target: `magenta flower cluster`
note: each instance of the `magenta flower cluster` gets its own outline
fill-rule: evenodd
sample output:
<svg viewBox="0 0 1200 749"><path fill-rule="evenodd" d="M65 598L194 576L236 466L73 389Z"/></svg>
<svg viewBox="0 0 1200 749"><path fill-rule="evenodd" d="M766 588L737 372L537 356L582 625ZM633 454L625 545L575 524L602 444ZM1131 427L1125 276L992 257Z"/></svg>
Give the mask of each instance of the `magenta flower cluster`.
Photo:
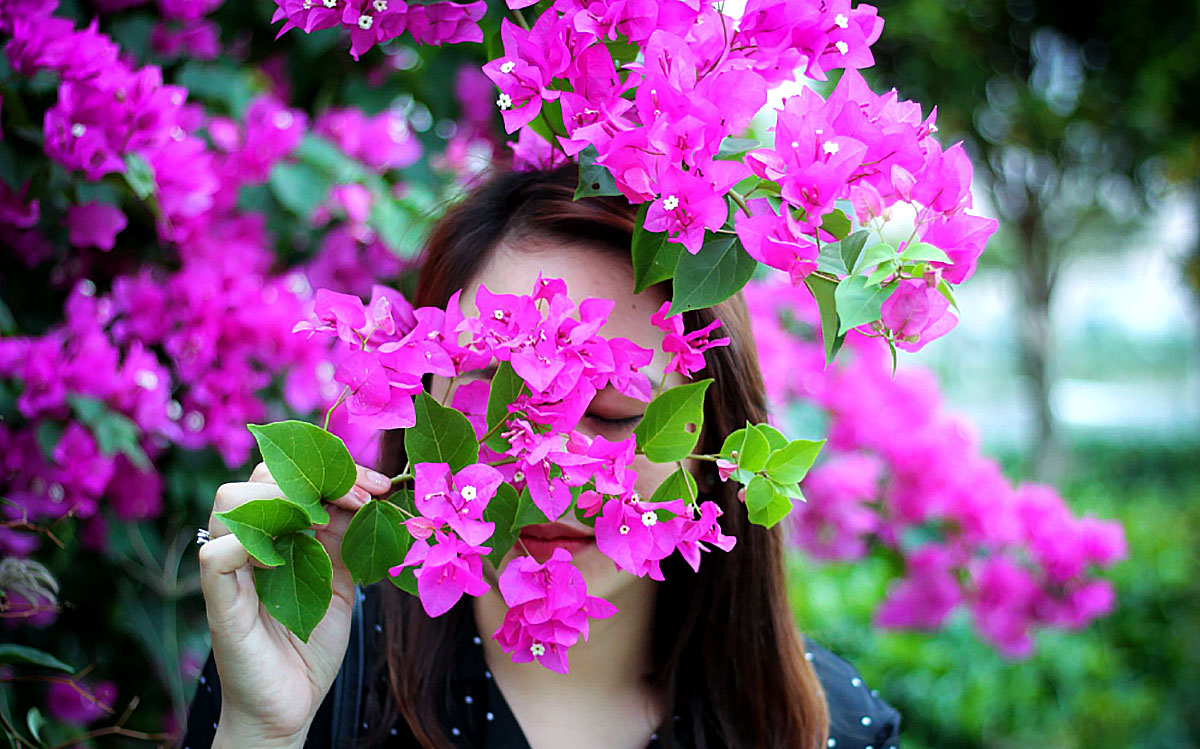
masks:
<svg viewBox="0 0 1200 749"><path fill-rule="evenodd" d="M163 84L157 67L134 68L94 23L82 29L53 14L56 2L2 4L0 31L11 36L3 50L13 68L27 77L46 70L58 77L57 100L45 113L45 154L85 183L146 165L159 239L166 245L161 264L132 265L123 244L130 221L122 204L93 199L71 204L58 216L44 216L40 200L30 197L30 182L16 191L0 181L0 237L30 268L55 260L54 282L71 290L60 323L39 335L0 339L0 379L17 384L16 408L23 421L0 425L5 503L0 512L6 522L44 523L69 516L83 520L83 545L96 549L105 546L104 506L120 521L154 518L162 511L163 480L152 465L174 444L191 450L215 449L231 468L247 461L255 444L244 424L268 420L275 396L267 391L277 381L286 407L303 412L325 407L337 396L335 351L301 342L290 329L312 311L314 286L332 285L359 293L402 270L401 261L358 221L337 222L325 235L311 262L276 276L273 242L262 215L242 210L236 202L241 189L265 183L274 167L293 153L309 129L308 116L267 93L252 99L237 119L210 115L188 103L184 89ZM403 167L421 156L420 146L394 112L369 117L332 110L316 124L350 158L360 157L373 168ZM36 533L0 526L0 553L26 555L40 544ZM133 437L118 446L98 442L96 418L127 425ZM330 425L363 455L373 432L337 419ZM47 237L47 225L59 218L66 226L65 239L76 251L58 247ZM120 263L102 263L93 250L125 257ZM85 422L86 409L95 407L103 414ZM179 9L189 13L207 3Z"/></svg>
<svg viewBox="0 0 1200 749"><path fill-rule="evenodd" d="M875 616L879 626L928 629L939 628L960 605L968 608L980 635L1005 653L1018 658L1033 652L1032 632L1044 627L1078 629L1111 610L1116 600L1110 581L1094 577L1094 569L1115 563L1127 555L1123 531L1117 522L1075 517L1054 489L1040 485L1012 486L992 459L984 457L964 422L945 411L932 374L908 365L893 375L890 355L879 340L856 334L847 338L845 354L827 370L821 342L799 338L784 327L783 318L817 325L816 306L804 304L783 284L760 284L748 295L769 396L780 406L798 399L813 403L829 417L827 458L812 470L802 484L808 503L798 506L791 523L794 540L808 553L819 558L847 561L865 557L874 542L897 550L904 557L906 574L893 584Z"/></svg>
<svg viewBox="0 0 1200 749"><path fill-rule="evenodd" d="M474 297L478 315L463 316L457 292L444 308L412 308L398 295L378 285L368 305L359 298L322 289L317 292L314 322L299 322L295 331L310 337L315 331L334 336L350 351L334 374L350 421L374 428L404 428L417 423L414 401L427 374L452 379L479 373L497 362L508 364L524 384L508 408L511 416L493 428L507 441L507 449L495 450L484 444L489 434L486 416L490 387L481 380L458 388L451 405L467 416L481 445L478 462L453 473L446 463L418 463L412 468L416 515L405 522L414 540L404 560L390 571L396 576L412 566L422 604L431 617L447 612L465 594L478 596L491 588L483 577L483 563L496 526L483 516L502 481L527 494L535 507L552 523L574 506L594 523L596 547L624 571L662 581L661 561L677 551L695 569L708 548L731 549L736 541L721 531L718 505L687 496L649 503L635 491L635 436L614 442L600 435L591 437L575 430L592 398L605 387L646 402L651 398L650 382L643 371L655 353L623 338L605 338L598 334L614 307L612 300L588 299L574 305L562 280L538 278L530 295L495 294L481 286ZM507 648L526 648L534 637L547 667L566 669L565 650L576 637L550 638L539 634L543 619L520 617L548 615L544 606L525 606L511 611L500 640ZM655 320L669 331L664 343L672 369L688 375L704 367L703 350L728 341L709 342L708 335L720 322L685 336L678 317L664 318L661 309ZM586 633L577 622L582 610L608 610L584 597L570 606L556 600L555 626ZM581 579L567 572L547 573L551 578L567 580L582 591ZM528 584L517 602L528 605Z"/></svg>
<svg viewBox="0 0 1200 749"><path fill-rule="evenodd" d="M284 21L278 36L293 28L299 28L305 33L323 29L340 28L348 32L351 40L350 52L355 59L375 45L390 41L407 31L416 43L434 45L463 42L483 42L483 35L478 23L487 9L483 0L464 4L450 2L406 3L401 0L276 0L277 8L271 22Z"/></svg>

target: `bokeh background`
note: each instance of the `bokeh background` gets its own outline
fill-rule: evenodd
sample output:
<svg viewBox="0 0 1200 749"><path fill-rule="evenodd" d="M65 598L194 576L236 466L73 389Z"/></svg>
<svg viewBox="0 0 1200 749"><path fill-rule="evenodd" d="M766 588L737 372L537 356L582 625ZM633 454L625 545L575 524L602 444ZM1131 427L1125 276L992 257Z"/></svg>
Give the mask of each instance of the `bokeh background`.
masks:
<svg viewBox="0 0 1200 749"><path fill-rule="evenodd" d="M904 714L906 747L1184 747L1200 745L1200 241L1200 11L1196 3L1094 3L1083 13L1066 4L1021 0L880 0L886 24L868 80L937 109L943 143L964 140L976 167L976 209L1001 221L977 274L958 291L962 320L955 332L899 362L903 369L932 368L948 408L964 416L1012 482L1034 480L1055 485L1076 514L1118 519L1126 529L1129 557L1102 574L1116 585L1117 608L1081 631L1040 631L1031 657L1011 659L980 638L964 610L935 631L893 631L874 626L876 610L897 574L894 560L880 554L838 564L793 554L792 595L801 628L846 657ZM17 448L5 441L3 557L37 559L58 582L57 603L35 582L19 589L7 577L0 642L34 646L74 666L70 685L33 665L10 662L0 672L1 713L29 741L131 746L171 742L207 651L191 535L205 521L216 485L246 476L255 461L241 423L294 416L313 418L323 395L320 365L267 334L256 337L230 320L262 311L264 287L282 293L328 285L367 294L372 280L407 285L420 227L476 170L506 153L488 84L460 73L483 61L481 49L387 44L352 62L337 32L275 36L271 1L195 3L63 0L56 14L83 24L96 16L133 65L156 64L215 120L206 129L210 151L262 157L263 175L243 164L212 202L262 214L264 224L203 241L179 219L164 239L163 206L137 205L136 168L81 190L61 169L40 169L40 112L55 101L56 80L42 72L28 79L0 61L0 170L10 193L29 177L43 210L39 245L6 214L0 261L0 329L5 337L46 335L64 320L64 305L84 278L106 293L115 277L154 267L142 291L166 290L172 306L237 340L239 369L222 364L212 381L178 350L165 357L181 393L168 404L186 439L122 438L129 421L73 403L72 415L107 433L132 464L142 452L162 476L141 504L104 497L92 513L31 522L18 512ZM124 205L128 222L111 251L80 247L52 222L57 209L89 198ZM251 105L269 90L307 116L312 134L282 153L279 143L249 144L248 114L279 116ZM198 256L220 281L218 298L175 298ZM18 385L0 380L0 411L15 431ZM31 4L0 2L0 30ZM382 150L347 133L386 133L394 147ZM303 308L274 305L278 329ZM219 390L218 382L240 377L251 394ZM370 437L346 432L355 449L370 455ZM329 188L358 180L368 195ZM51 448L61 436L48 427L37 433Z"/></svg>

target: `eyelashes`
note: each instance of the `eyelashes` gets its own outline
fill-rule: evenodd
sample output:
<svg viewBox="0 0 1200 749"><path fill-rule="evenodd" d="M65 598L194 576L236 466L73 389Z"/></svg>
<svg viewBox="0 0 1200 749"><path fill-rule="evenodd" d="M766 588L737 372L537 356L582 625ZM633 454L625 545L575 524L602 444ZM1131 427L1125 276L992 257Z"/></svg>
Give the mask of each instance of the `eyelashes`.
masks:
<svg viewBox="0 0 1200 749"><path fill-rule="evenodd" d="M613 432L632 431L640 422L643 418L641 414L628 417L613 418L590 414L585 414L585 418L589 421L602 432Z"/></svg>

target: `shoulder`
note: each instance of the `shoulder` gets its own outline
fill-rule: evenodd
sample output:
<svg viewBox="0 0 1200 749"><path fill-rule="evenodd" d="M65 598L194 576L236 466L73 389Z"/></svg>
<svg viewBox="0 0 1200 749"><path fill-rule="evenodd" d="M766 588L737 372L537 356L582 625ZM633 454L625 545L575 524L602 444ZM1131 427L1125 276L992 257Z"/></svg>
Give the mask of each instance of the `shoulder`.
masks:
<svg viewBox="0 0 1200 749"><path fill-rule="evenodd" d="M899 749L900 713L880 697L878 693L867 684L852 664L807 637L804 640L806 657L811 663L825 693L830 715L830 736L828 747L835 749Z"/></svg>

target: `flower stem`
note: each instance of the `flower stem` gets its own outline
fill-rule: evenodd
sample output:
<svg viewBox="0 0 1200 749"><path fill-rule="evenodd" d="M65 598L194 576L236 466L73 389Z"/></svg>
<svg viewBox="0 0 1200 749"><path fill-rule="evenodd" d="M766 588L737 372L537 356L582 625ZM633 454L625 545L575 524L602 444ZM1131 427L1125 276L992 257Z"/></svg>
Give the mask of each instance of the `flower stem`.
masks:
<svg viewBox="0 0 1200 749"><path fill-rule="evenodd" d="M752 215L745 198L735 190L731 189L728 194L729 196L742 211L745 215L749 217Z"/></svg>
<svg viewBox="0 0 1200 749"><path fill-rule="evenodd" d="M351 388L347 385L336 400L327 411L324 420L323 430L328 431L330 419L333 412L344 400L350 389Z"/></svg>

